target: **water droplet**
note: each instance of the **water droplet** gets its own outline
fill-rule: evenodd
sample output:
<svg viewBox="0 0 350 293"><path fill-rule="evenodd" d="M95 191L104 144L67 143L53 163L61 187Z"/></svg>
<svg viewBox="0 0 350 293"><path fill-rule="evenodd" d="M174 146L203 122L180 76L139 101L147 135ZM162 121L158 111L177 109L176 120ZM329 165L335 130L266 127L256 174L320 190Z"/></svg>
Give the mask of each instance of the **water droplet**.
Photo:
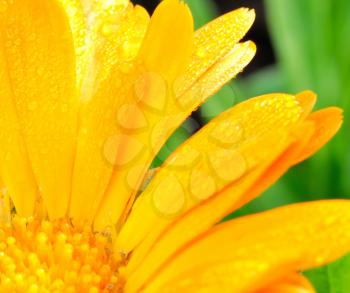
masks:
<svg viewBox="0 0 350 293"><path fill-rule="evenodd" d="M155 208L157 212L166 217L173 216L177 214L184 208L185 204L185 194L182 186L176 176L172 174L168 174L168 175L164 177L160 183L156 185L153 195L153 203Z"/></svg>
<svg viewBox="0 0 350 293"><path fill-rule="evenodd" d="M108 22L102 24L101 29L101 34L106 37L108 37L112 34L116 34L120 28L120 27L117 23L113 22L112 23Z"/></svg>
<svg viewBox="0 0 350 293"><path fill-rule="evenodd" d="M199 169L194 169L191 174L190 177L190 190L192 195L198 200L203 200L208 198L215 193L216 189L216 184L214 179L211 175L204 171Z"/></svg>
<svg viewBox="0 0 350 293"><path fill-rule="evenodd" d="M226 121L221 121L215 125L210 134L210 138L212 139L214 143L217 143L221 145L226 146L232 145L238 142L242 139L243 135L243 129L240 123L233 121L228 120Z"/></svg>
<svg viewBox="0 0 350 293"><path fill-rule="evenodd" d="M154 72L145 72L138 78L135 84L134 89L136 96L140 102L146 105L155 110L163 110L166 104L167 92L166 82L162 76Z"/></svg>
<svg viewBox="0 0 350 293"><path fill-rule="evenodd" d="M208 154L209 161L211 165L216 176L225 181L230 182L234 181L238 179L246 173L247 169L247 164L245 159L243 155L239 151L230 149L223 148L213 151Z"/></svg>
<svg viewBox="0 0 350 293"><path fill-rule="evenodd" d="M199 58L204 58L206 56L206 52L205 47L199 47L196 52L196 56Z"/></svg>
<svg viewBox="0 0 350 293"><path fill-rule="evenodd" d="M103 156L111 165L116 166L124 166L129 163L136 158L143 148L143 144L139 141L131 136L119 134L108 137L103 146ZM123 154L119 156L119 146L122 145L125 147Z"/></svg>
<svg viewBox="0 0 350 293"><path fill-rule="evenodd" d="M194 148L189 145L184 145L180 153L177 155L169 158L168 165L169 163L169 167L175 167L179 168L179 167L188 169L193 167L194 165L200 157L200 153Z"/></svg>
<svg viewBox="0 0 350 293"><path fill-rule="evenodd" d="M147 169L145 166L146 165L139 165L132 167L129 171L126 178L127 184L130 189L134 191L138 191L139 186L138 186L140 183L140 179L144 174Z"/></svg>
<svg viewBox="0 0 350 293"><path fill-rule="evenodd" d="M121 106L119 110L118 111L117 118L119 125L126 129L133 130L140 129L145 127L149 124L148 123L144 114L142 110L135 104L128 104Z"/></svg>
<svg viewBox="0 0 350 293"><path fill-rule="evenodd" d="M295 100L291 98L292 99L288 99L286 102L285 106L288 108L293 108L297 106L295 105L297 105Z"/></svg>
<svg viewBox="0 0 350 293"><path fill-rule="evenodd" d="M139 47L139 42L133 42L129 40L123 43L121 47L121 55L124 60L129 60L133 59L136 55L138 51Z"/></svg>
<svg viewBox="0 0 350 293"><path fill-rule="evenodd" d="M190 85L188 81L189 81L188 77L184 76L180 76L174 81L173 86L173 90L176 97L176 101L179 106L183 109L186 110L190 107L196 106L198 103L198 101L202 101L206 96L205 89L202 84L199 83L189 89L188 90L189 85Z"/></svg>

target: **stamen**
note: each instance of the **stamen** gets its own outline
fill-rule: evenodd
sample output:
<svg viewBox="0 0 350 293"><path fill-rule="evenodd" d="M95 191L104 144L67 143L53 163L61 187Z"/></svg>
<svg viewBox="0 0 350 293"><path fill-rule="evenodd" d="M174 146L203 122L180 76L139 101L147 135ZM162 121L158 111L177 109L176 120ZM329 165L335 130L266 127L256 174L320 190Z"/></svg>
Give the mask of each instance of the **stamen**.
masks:
<svg viewBox="0 0 350 293"><path fill-rule="evenodd" d="M94 233L88 225L73 225L67 220L60 220L53 222L15 217L10 224L0 226L0 292L27 292L31 293L38 292L122 292L124 282L121 273L123 264L119 256L112 253L112 246L111 239L102 234Z"/></svg>

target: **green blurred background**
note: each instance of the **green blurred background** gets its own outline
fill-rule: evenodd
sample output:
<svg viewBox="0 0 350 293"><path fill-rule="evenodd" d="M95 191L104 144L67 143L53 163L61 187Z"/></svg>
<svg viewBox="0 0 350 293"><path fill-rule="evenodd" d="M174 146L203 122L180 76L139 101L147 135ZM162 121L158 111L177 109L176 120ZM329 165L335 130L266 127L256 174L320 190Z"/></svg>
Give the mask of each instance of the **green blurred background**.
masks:
<svg viewBox="0 0 350 293"><path fill-rule="evenodd" d="M155 161L154 165L160 164L176 146L180 144L186 137L219 113L238 102L257 95L272 92L282 92L295 93L307 89L315 91L318 95L317 108L336 105L344 108L345 120L342 129L330 143L312 158L290 170L283 178L260 197L229 217L230 218L245 214L264 210L290 203L323 198L340 197L350 197L350 181L348 177L350 166L350 154L347 150L350 145L350 118L350 68L350 0L231 0L186 0L192 10L197 28L219 15L239 7L247 7L256 9L257 18L255 24L246 37L257 43L258 51L254 60L240 77L223 87L216 95L212 97L172 136ZM350 293L350 256L327 266L306 273L319 293ZM159 1L133 1L146 6L151 13Z"/></svg>

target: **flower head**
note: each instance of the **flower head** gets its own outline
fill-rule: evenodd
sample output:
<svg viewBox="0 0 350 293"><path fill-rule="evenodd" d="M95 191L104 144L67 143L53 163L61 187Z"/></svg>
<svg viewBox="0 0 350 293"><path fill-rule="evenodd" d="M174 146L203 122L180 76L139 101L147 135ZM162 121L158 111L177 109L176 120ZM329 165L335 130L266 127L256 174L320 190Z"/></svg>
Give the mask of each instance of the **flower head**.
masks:
<svg viewBox="0 0 350 293"><path fill-rule="evenodd" d="M257 196L292 166L313 154L337 132L342 120L341 110L334 107L311 113L316 98L313 93L263 95L239 104L218 116L176 150L144 185L152 161L173 131L207 98L243 69L254 56L255 46L251 41L238 43L254 21L254 12L243 8L224 15L194 33L192 16L187 6L177 0L163 0L150 19L145 9L123 0L84 1L74 0L5 0L0 3L0 188L0 292L110 292L219 291L236 292L303 289L312 293L312 286L297 272L335 260L350 249L350 203L344 200L298 204L216 225L223 217Z"/></svg>

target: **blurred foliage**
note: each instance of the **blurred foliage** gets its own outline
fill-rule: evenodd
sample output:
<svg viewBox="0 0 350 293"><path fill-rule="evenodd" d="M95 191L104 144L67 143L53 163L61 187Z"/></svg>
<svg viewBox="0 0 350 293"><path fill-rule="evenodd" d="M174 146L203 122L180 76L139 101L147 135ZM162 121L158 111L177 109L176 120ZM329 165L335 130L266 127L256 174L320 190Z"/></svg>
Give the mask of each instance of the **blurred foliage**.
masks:
<svg viewBox="0 0 350 293"><path fill-rule="evenodd" d="M195 26L196 30L217 16L217 8L213 0L200 0L202 1L194 0L185 0L186 4L187 3L191 10L194 17Z"/></svg>
<svg viewBox="0 0 350 293"><path fill-rule="evenodd" d="M295 92L305 89L314 90L319 96L318 107L334 105L344 108L345 121L342 129L333 141L318 154L303 164L298 172L290 172L283 182L293 192L303 192L305 199L330 196L341 197L350 197L350 181L348 177L350 164L350 152L348 152L350 135L349 113L350 85L349 81L350 73L350 2L346 0L325 0L321 3L316 0L266 0L267 17L273 42L279 61L279 70L288 91ZM319 292L350 292L350 255L342 260L325 267L307 273Z"/></svg>

